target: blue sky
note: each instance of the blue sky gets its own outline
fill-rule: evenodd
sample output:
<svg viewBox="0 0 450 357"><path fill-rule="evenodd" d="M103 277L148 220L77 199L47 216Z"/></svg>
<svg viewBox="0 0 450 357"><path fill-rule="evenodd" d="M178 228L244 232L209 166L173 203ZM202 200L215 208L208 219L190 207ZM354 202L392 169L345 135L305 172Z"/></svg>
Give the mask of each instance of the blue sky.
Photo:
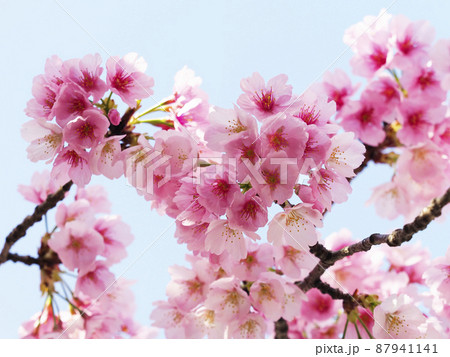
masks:
<svg viewBox="0 0 450 357"><path fill-rule="evenodd" d="M31 95L32 78L43 71L46 58L56 54L63 59L81 57L89 53L100 53L105 61L109 55L121 55L136 51L148 61L148 73L155 78L155 101L170 94L175 73L186 64L203 78L203 88L209 95L210 103L224 107L232 107L240 93L239 81L257 71L268 79L280 73L287 74L295 92L299 93L321 77L325 70L340 68L350 72L348 62L351 55L342 41L344 30L367 15L377 15L382 7L394 14L402 13L414 20L427 19L436 27L438 38L450 38L448 22L450 1L393 1L279 1L116 1L0 1L0 96L2 103L2 134L0 160L3 166L0 190L1 214L0 223L0 237L5 237L13 227L32 211L33 205L24 201L16 190L18 184L28 184L33 173L46 165L30 163L26 157L26 144L20 136L20 127L27 119L23 111ZM164 298L165 287L169 279L167 268L173 264L182 264L186 248L175 243L173 220L159 215L121 179L113 181L97 176L92 183L105 185L113 204L113 212L121 215L131 227L136 240L129 249L129 257L114 269L115 273L136 281L137 320L148 325L153 301ZM16 337L18 326L43 307L39 292L39 273L37 268L8 263L0 267L0 338ZM375 232L387 232L403 223L399 220L392 222L376 218L373 207L365 207L364 202L370 197L370 188L389 179L391 172L388 168L371 167L351 183L355 191L347 203L336 206L324 221L323 237L346 226L353 231L356 238L363 238ZM445 252L450 236L450 225L448 221L442 224L433 223L432 228L418 235L436 256ZM29 230L29 235L14 246L13 251L35 255L40 236L45 229L42 223ZM143 102L144 107L153 103L150 98Z"/></svg>

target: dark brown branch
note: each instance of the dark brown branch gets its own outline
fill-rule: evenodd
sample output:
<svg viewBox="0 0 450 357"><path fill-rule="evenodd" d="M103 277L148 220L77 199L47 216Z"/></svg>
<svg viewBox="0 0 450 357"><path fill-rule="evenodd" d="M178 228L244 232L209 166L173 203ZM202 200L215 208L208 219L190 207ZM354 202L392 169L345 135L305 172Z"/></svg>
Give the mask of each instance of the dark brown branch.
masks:
<svg viewBox="0 0 450 357"><path fill-rule="evenodd" d="M9 261L16 262L20 262L27 265L31 266L32 265L36 265L41 266L42 264L42 262L37 258L36 258L29 256L23 256L16 254L12 253L8 253L7 260Z"/></svg>
<svg viewBox="0 0 450 357"><path fill-rule="evenodd" d="M332 254L332 252L330 251L321 244L320 243L316 243L315 245L310 247L309 251L321 260L325 260L324 261L330 258Z"/></svg>
<svg viewBox="0 0 450 357"><path fill-rule="evenodd" d="M327 294L330 295L333 299L340 300L351 300L353 299L351 295L347 293L342 292L340 289L331 287L330 285L320 280L316 282L315 287L320 290L323 294Z"/></svg>
<svg viewBox="0 0 450 357"><path fill-rule="evenodd" d="M117 126L110 124L109 130L110 132L108 136L110 136L121 135L125 133L125 130L130 120L134 114L139 108L140 107L136 107L134 108L128 108L121 118L121 120Z"/></svg>
<svg viewBox="0 0 450 357"><path fill-rule="evenodd" d="M36 207L32 215L27 216L22 222L22 223L15 227L11 232L6 238L5 243L2 250L0 254L0 265L7 261L9 252L11 248L20 238L24 237L28 229L41 219L48 211L56 206L58 202L64 199L65 195L70 189L73 183L72 181L69 181L56 192L51 194L47 197L46 201Z"/></svg>
<svg viewBox="0 0 450 357"><path fill-rule="evenodd" d="M450 187L443 196L439 198L433 199L429 206L423 209L421 213L410 223L404 225L403 228L394 230L391 234L373 234L369 237L349 246L335 252L330 252L319 246L314 246L310 248L315 251L315 255L319 257L320 261L303 281L295 283L301 290L305 292L312 288L324 283L320 283L320 278L326 270L339 260L359 252L364 252L370 250L375 245L379 245L385 243L391 246L399 246L403 243L411 240L414 234L425 229L431 221L440 216L443 207L450 203Z"/></svg>
<svg viewBox="0 0 450 357"><path fill-rule="evenodd" d="M281 318L275 322L275 339L288 339L288 324L286 320L282 318Z"/></svg>

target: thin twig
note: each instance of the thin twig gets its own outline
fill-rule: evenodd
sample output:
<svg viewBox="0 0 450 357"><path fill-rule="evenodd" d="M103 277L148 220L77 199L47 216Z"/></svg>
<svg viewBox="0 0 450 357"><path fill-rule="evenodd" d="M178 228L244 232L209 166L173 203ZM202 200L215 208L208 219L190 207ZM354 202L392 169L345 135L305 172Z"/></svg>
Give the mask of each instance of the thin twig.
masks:
<svg viewBox="0 0 450 357"><path fill-rule="evenodd" d="M16 254L12 253L8 253L7 260L9 261L16 262L20 262L27 265L31 266L32 265L37 265L41 266L42 262L37 258L29 256L23 256Z"/></svg>
<svg viewBox="0 0 450 357"><path fill-rule="evenodd" d="M37 222L42 220L42 218L48 211L56 206L58 202L64 199L65 195L70 189L73 183L71 180L64 185L56 192L52 194L50 194L44 202L36 207L33 214L26 217L22 222L22 223L15 227L11 232L6 238L5 243L2 250L0 254L0 265L7 261L9 252L11 248L20 238L24 237L28 229L32 226Z"/></svg>

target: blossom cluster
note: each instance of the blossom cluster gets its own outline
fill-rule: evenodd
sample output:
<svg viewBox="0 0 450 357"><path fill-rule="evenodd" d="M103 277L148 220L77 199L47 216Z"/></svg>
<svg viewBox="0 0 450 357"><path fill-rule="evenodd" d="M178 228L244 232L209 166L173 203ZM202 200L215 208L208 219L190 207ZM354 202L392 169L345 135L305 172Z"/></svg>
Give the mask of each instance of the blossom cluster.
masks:
<svg viewBox="0 0 450 357"><path fill-rule="evenodd" d="M402 15L394 16L381 13L379 17L367 16L363 21L352 26L345 33L344 42L352 48L354 55L350 62L354 74L365 78L367 81L363 87L352 84L349 77L341 70L326 74L320 88L337 103L337 119L346 131L352 131L365 145L384 149L378 161L389 163L396 169L391 181L375 188L370 202L375 204L378 215L391 219L403 214L408 219L418 214L418 210L433 198L442 195L450 183L450 121L447 97L450 69L448 65L450 44L450 40L440 40L434 43L434 29L427 21L412 21ZM357 100L351 98L360 89Z"/></svg>
<svg viewBox="0 0 450 357"><path fill-rule="evenodd" d="M134 53L130 53L122 58L112 57L106 63L106 83L101 77L103 72L101 55L87 55L81 59L62 60L56 56L49 58L45 66L45 73L34 78L32 91L34 98L29 101L25 113L34 119L23 125L22 135L30 144L27 150L29 159L34 162L41 160L53 161L52 180L61 186L70 180L82 187L90 182L92 174L101 174L111 179L119 177L123 174L123 164L117 157L121 150L119 136L108 137L108 130L120 125L120 116L111 98L101 99L107 90L118 95L129 107L136 107L136 101L152 95L153 79L144 73L147 65L144 60Z"/></svg>
<svg viewBox="0 0 450 357"><path fill-rule="evenodd" d="M450 332L449 254L433 261L421 245L374 250L345 257L326 270L322 282L352 294L359 307L347 312L335 299L315 288L303 293L298 284L320 261L309 250L318 242L334 252L355 242L346 229L321 240L317 229L334 204L345 202L352 190L349 182L366 158L395 167L392 181L375 189L372 199L380 215L391 219L400 214L410 217L450 185L450 127L446 99L450 87L449 42L441 41L432 46L433 30L427 22L413 22L401 16L378 19L368 17L348 30L343 40L356 51L351 63L354 73L369 80L356 100L358 88L342 70L326 74L323 81L297 96L283 73L266 81L256 72L239 83L242 91L233 108L211 107L197 75L186 67L176 74L172 94L141 113L141 100L152 95L153 79L145 73L146 62L135 53L106 60L106 79L102 79L102 60L98 54L64 61L55 56L46 61L45 72L34 79L32 100L27 105L26 114L34 118L23 126L23 136L30 144L27 150L31 161L46 160L54 165L51 173L36 175L32 186L19 187L26 199L38 204L70 179L79 187L73 204L57 206L55 229L44 236L40 252L59 261L43 270L42 288L48 298L43 311L22 327L24 337L97 337L148 336L152 333L132 320L133 306L128 282L116 279L110 267L122 260L132 239L129 228L116 216L98 216L109 212L109 205L102 190L84 187L95 173L111 179L122 177L160 213L175 219L177 242L187 245L190 268L179 266L170 267L171 281L167 287L167 301L158 301L150 318L171 338L261 338L272 334L274 323L281 318L288 322L290 338L376 337L413 338L447 337ZM55 284L62 283L64 269L77 272L75 287L66 298L70 306L69 312L55 314ZM151 134L136 131L139 124L157 127ZM120 115L118 97L128 108ZM150 117L157 112L163 117Z"/></svg>
<svg viewBox="0 0 450 357"><path fill-rule="evenodd" d="M220 265L208 259L190 255L186 257L192 267L173 266L169 269L172 278L166 289L167 301L155 301L156 307L151 316L156 327L163 328L167 338L262 338L274 335L273 322L283 318L288 321L290 338L341 338L345 330L345 338L444 338L450 333L448 310L448 277L450 248L445 257L432 260L429 251L419 243L409 246L381 249L363 253L357 253L338 262L326 272L323 280L333 286L346 291L358 291L371 292L361 299L353 317L352 323L348 323L341 304L330 296L314 288L303 295L294 282L302 277L318 262L305 251L299 251L291 247L275 248L266 243L260 245L250 244L248 256L237 264ZM335 250L354 243L349 231L344 229L325 238L326 248ZM387 267L383 258L387 258Z"/></svg>
<svg viewBox="0 0 450 357"><path fill-rule="evenodd" d="M41 270L41 292L46 295L46 302L43 310L24 323L19 332L23 338L115 338L124 336L137 337L150 337L154 335L154 330L140 325L133 319L134 309L134 298L131 288L131 282L116 278L110 268L127 256L126 248L133 240L129 226L122 221L119 216L109 214L111 205L102 186L92 186L87 188L78 188L74 201L67 205L60 203L57 207L55 215L56 224L53 230L44 235L40 251L41 258L51 260L56 254L58 259ZM20 190L25 199L36 203L36 197L52 193L55 189L48 171L34 174L31 186L20 185ZM69 303L69 310L60 312L59 307L60 302ZM74 276L71 272L75 273L75 282L66 281Z"/></svg>
<svg viewBox="0 0 450 357"><path fill-rule="evenodd" d="M300 96L293 95L286 76L280 75L266 82L257 73L241 81L243 92L234 109L212 108L207 119L191 114L197 124L195 134L175 118L180 125L173 130L159 131L153 134L154 146L142 136L138 139L138 144L125 150L126 175L130 184L162 213L176 219L177 228L176 237L194 252L222 262L229 260L236 262L247 257L247 240L259 240L258 229L268 225L267 239L275 246L288 246L303 250L317 242L316 227L321 227L323 211L331 209L332 202L343 203L351 191L348 179L363 160L364 146L349 133L340 132L340 127L330 122L336 106L328 98L309 91ZM268 208L275 204L283 205L283 210L269 221ZM201 125L206 119L209 125ZM290 204L289 199L299 202Z"/></svg>

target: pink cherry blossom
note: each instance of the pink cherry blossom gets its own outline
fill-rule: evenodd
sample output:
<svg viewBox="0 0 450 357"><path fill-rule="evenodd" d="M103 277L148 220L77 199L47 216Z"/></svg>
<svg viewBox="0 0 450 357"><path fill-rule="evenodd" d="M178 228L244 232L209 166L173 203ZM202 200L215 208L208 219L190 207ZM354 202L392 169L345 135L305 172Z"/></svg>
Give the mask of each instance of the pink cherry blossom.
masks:
<svg viewBox="0 0 450 357"><path fill-rule="evenodd" d="M48 195L53 193L57 191L58 187L50 179L50 171L45 170L41 172L35 172L32 177L31 181L31 185L19 185L18 190L26 200L36 204L41 204L46 200Z"/></svg>
<svg viewBox="0 0 450 357"><path fill-rule="evenodd" d="M346 177L352 177L355 175L353 170L357 168L363 162L365 149L362 144L354 139L354 134L345 132L334 136L331 138L332 143L327 155L328 157L326 164L327 168L334 169L337 173Z"/></svg>
<svg viewBox="0 0 450 357"><path fill-rule="evenodd" d="M430 55L432 60L433 66L439 73L443 74L443 77L441 81L441 87L445 90L450 90L450 67L449 63L450 57L450 50L449 52L450 44L450 39L439 39L433 46L430 52Z"/></svg>
<svg viewBox="0 0 450 357"><path fill-rule="evenodd" d="M70 121L83 114L84 111L93 108L93 107L88 98L88 96L84 90L76 84L72 83L66 83L68 84L63 84L57 97L53 109L54 113L56 117L56 121L62 128Z"/></svg>
<svg viewBox="0 0 450 357"><path fill-rule="evenodd" d="M357 253L340 260L327 270L327 274L323 275L323 281L328 283L332 286L337 287L352 294L357 289L362 290L366 285L368 289L373 287L370 277L377 273L383 264L384 255L378 251L372 251L364 253ZM343 229L338 232L332 234L325 239L325 247L330 250L335 251L341 249L354 243L351 232L346 229Z"/></svg>
<svg viewBox="0 0 450 357"><path fill-rule="evenodd" d="M89 183L92 175L92 173L89 167L89 158L88 153L75 147L67 146L59 153L54 162L51 174L52 177L60 186L71 180L76 184L82 187Z"/></svg>
<svg viewBox="0 0 450 357"><path fill-rule="evenodd" d="M122 221L120 217L116 215L109 215L99 218L95 223L94 228L101 236L103 240L104 248L105 249L98 253L106 258L105 262L108 266L117 263L127 256L126 247L131 244L134 238L132 234L129 225Z"/></svg>
<svg viewBox="0 0 450 357"><path fill-rule="evenodd" d="M303 318L320 321L326 320L336 314L339 306L337 302L333 298L326 294L322 294L318 289L314 288L306 292L307 300L302 303L301 310L301 314Z"/></svg>
<svg viewBox="0 0 450 357"><path fill-rule="evenodd" d="M358 101L350 101L345 107L340 114L342 121L342 125L344 129L355 133L357 138L369 145L376 146L382 142L385 137L385 133L382 127L383 120L387 122L392 121L387 118L385 106L383 105L384 99L376 93L372 93L367 91L363 93Z"/></svg>
<svg viewBox="0 0 450 357"><path fill-rule="evenodd" d="M224 322L217 318L215 312L211 310L204 307L200 307L195 310L196 328L199 328L202 332L203 335L207 335L209 339L210 338L215 339L221 338L225 338L225 331L227 326Z"/></svg>
<svg viewBox="0 0 450 357"><path fill-rule="evenodd" d="M267 318L274 321L278 320L283 314L284 292L283 286L279 280L275 278L276 274L271 272L267 272L261 274L258 280L253 283L250 289L250 297L252 305L255 308Z"/></svg>
<svg viewBox="0 0 450 357"><path fill-rule="evenodd" d="M418 67L405 71L402 75L401 82L407 92L409 97L419 97L427 102L428 106L438 106L446 99L446 92L441 87L441 83L440 78L432 67Z"/></svg>
<svg viewBox="0 0 450 357"><path fill-rule="evenodd" d="M118 178L124 174L124 164L121 158L121 149L120 140L124 137L120 136L113 136L102 141L90 151L90 158L89 162L92 173L98 175L102 174L103 175L110 179Z"/></svg>
<svg viewBox="0 0 450 357"><path fill-rule="evenodd" d="M80 269L88 269L91 264L95 261L96 256L102 252L104 248L103 238L98 232L79 221L67 222L65 227L59 231L53 233L52 237L48 242L49 246L57 253L62 262L69 270Z"/></svg>
<svg viewBox="0 0 450 357"><path fill-rule="evenodd" d="M306 250L310 246L314 245L317 241L318 237L315 227L322 227L322 214L318 211L312 208L311 209L312 204L300 204L290 208L286 207L282 213L277 213L269 224L268 228L267 239L275 246L289 245L298 250Z"/></svg>
<svg viewBox="0 0 450 357"><path fill-rule="evenodd" d="M283 284L284 296L283 309L283 313L282 317L288 321L293 321L296 317L300 316L301 306L302 302L307 299L306 295L300 290L296 284L290 282L283 279L278 276L278 280Z"/></svg>
<svg viewBox="0 0 450 357"><path fill-rule="evenodd" d="M315 125L311 124L306 127L306 132L308 136L308 140L305 147L303 156L304 162L302 166L301 173L306 173L309 168L307 164L311 163L311 167L319 167L324 163L327 158L327 153L331 145L331 141L328 135L325 133Z"/></svg>
<svg viewBox="0 0 450 357"><path fill-rule="evenodd" d="M396 177L391 181L380 185L374 188L372 195L366 204L374 204L377 214L388 219L393 219L400 215L408 215L411 209L410 196L407 189L403 185L398 183Z"/></svg>
<svg viewBox="0 0 450 357"><path fill-rule="evenodd" d="M331 118L336 112L336 104L334 101L330 101L327 94L321 93L324 91L318 86L316 85L309 88L301 95L297 97L289 110L289 112L306 124L307 124L307 128L312 125L325 129L324 127L330 126L329 122ZM327 133L329 129L326 129Z"/></svg>
<svg viewBox="0 0 450 357"><path fill-rule="evenodd" d="M77 200L67 205L63 203L59 203L55 216L55 221L56 225L60 228L64 227L66 223L73 221L80 221L84 222L87 226L92 226L95 220L94 211L90 204L90 202L84 199L77 199Z"/></svg>
<svg viewBox="0 0 450 357"><path fill-rule="evenodd" d="M170 166L170 173L172 177L179 176L188 172L192 171L196 163L198 152L197 144L188 133L171 130L169 131L158 131L154 136L155 142L154 149L161 154L161 156L168 158L167 164Z"/></svg>
<svg viewBox="0 0 450 357"><path fill-rule="evenodd" d="M343 329L343 325L339 322L344 319L341 316L337 322L333 321L330 324L329 320L324 323L316 323L316 327L312 328L310 334L311 334L311 338L316 339L338 339L342 333ZM347 334L351 328L349 324ZM302 338L296 336L294 338ZM346 339L348 338L346 334Z"/></svg>
<svg viewBox="0 0 450 357"><path fill-rule="evenodd" d="M435 295L439 296L448 304L450 304L450 276L450 249L447 249L446 255L444 257L440 257L433 260L432 265L424 274L423 276L427 284L431 289Z"/></svg>
<svg viewBox="0 0 450 357"><path fill-rule="evenodd" d="M247 239L247 254L246 258L240 260L238 263L232 262L230 268L228 268L232 274L236 276L242 280L253 281L257 280L261 273L267 271L268 267L273 266L273 253L272 246L266 243L260 244L255 243Z"/></svg>
<svg viewBox="0 0 450 357"><path fill-rule="evenodd" d="M208 96L200 87L202 80L200 77L195 76L195 72L186 66L175 74L174 89L173 87L175 102L172 106L172 109L175 115L175 123L183 126L195 128L200 126L204 126L207 122L209 110Z"/></svg>
<svg viewBox="0 0 450 357"><path fill-rule="evenodd" d="M296 249L289 245L282 246L274 246L274 255L275 263L284 274L290 278L294 279L298 279L303 276L302 271L309 271L317 264L319 260L308 251Z"/></svg>
<svg viewBox="0 0 450 357"><path fill-rule="evenodd" d="M116 109L112 108L114 109L110 109L108 113L108 117L112 125L116 126L120 124L121 118L120 114Z"/></svg>
<svg viewBox="0 0 450 357"><path fill-rule="evenodd" d="M398 84L392 77L392 76L387 74L383 75L377 75L377 77L367 85L365 92L371 93L375 92L380 96L384 98L385 106L380 104L383 109L388 113L393 111L400 103L401 97L402 95ZM386 119L382 119L387 122L391 121Z"/></svg>
<svg viewBox="0 0 450 357"><path fill-rule="evenodd" d="M241 182L245 182L251 180L252 177L258 174L258 168L260 167L262 155L262 147L260 138L256 134L252 135L244 135L228 142L225 147L226 154L225 158L232 162L236 162L236 178ZM263 181L262 177L260 181Z"/></svg>
<svg viewBox="0 0 450 357"><path fill-rule="evenodd" d="M90 148L101 142L109 127L109 123L106 117L99 111L95 109L91 109L83 112L82 116L80 116L69 122L67 124L64 128L64 138L69 144L83 148Z"/></svg>
<svg viewBox="0 0 450 357"><path fill-rule="evenodd" d="M226 144L242 137L250 137L256 139L258 132L258 127L255 118L243 110L237 107L233 109L225 109L218 107L213 107L211 112L209 114L209 123L205 133L205 139L211 149L219 151L224 151Z"/></svg>
<svg viewBox="0 0 450 357"><path fill-rule="evenodd" d="M243 194L239 191L234 194L233 199L227 210L227 216L230 227L247 231L256 232L261 227L265 226L268 220L268 216L267 209L260 197L256 196L256 190L252 189Z"/></svg>
<svg viewBox="0 0 450 357"><path fill-rule="evenodd" d="M78 276L74 292L76 296L80 292L94 299L95 299L105 292L106 289L114 282L115 278L113 273L109 271L108 267L101 261L96 261L93 266L89 266L88 270L83 270Z"/></svg>
<svg viewBox="0 0 450 357"><path fill-rule="evenodd" d="M87 317L85 321L86 338L91 339L111 339L117 337L117 331L120 330L120 320L114 316L98 314L94 314Z"/></svg>
<svg viewBox="0 0 450 357"><path fill-rule="evenodd" d="M402 126L397 135L401 142L406 145L415 145L427 142L430 138L433 127L433 125L442 122L445 116L446 110L445 106L434 107L430 106L428 102L419 97L413 98L410 97L402 103L399 109L399 121Z"/></svg>
<svg viewBox="0 0 450 357"><path fill-rule="evenodd" d="M377 306L374 311L375 323L373 327L373 334L375 338L417 338L421 337L421 333L417 327L426 321L425 317L421 311L415 306L413 301L409 296L404 294L398 295L394 294L383 301L381 305Z"/></svg>
<svg viewBox="0 0 450 357"><path fill-rule="evenodd" d="M450 121L448 116L446 116L446 118L440 123L434 126L433 135L432 139L435 144L448 152L450 152Z"/></svg>
<svg viewBox="0 0 450 357"><path fill-rule="evenodd" d="M240 193L240 189L236 182L236 178L233 179L234 169L232 166L230 171L223 165L213 165L205 168L202 172L200 178L200 183L197 187L197 191L199 195L199 203L207 209L217 215L223 215L233 200L235 193Z"/></svg>
<svg viewBox="0 0 450 357"><path fill-rule="evenodd" d="M55 314L51 300L46 300L44 308L41 312L34 315L31 319L20 326L19 330L19 334L21 338L30 339L34 339L57 338L62 330L62 323L59 317Z"/></svg>
<svg viewBox="0 0 450 357"><path fill-rule="evenodd" d="M339 203L345 202L352 191L351 187L347 179L335 173L331 170L321 169L311 173L311 177L308 183L311 187L314 204L314 207L318 208L321 212L325 208L330 211L332 202Z"/></svg>
<svg viewBox="0 0 450 357"><path fill-rule="evenodd" d="M75 198L77 200L84 199L88 201L90 206L95 212L100 213L110 213L111 209L111 202L108 200L107 193L104 187L99 185L92 185L85 188L78 188Z"/></svg>
<svg viewBox="0 0 450 357"><path fill-rule="evenodd" d="M334 72L327 72L324 74L322 86L325 93L330 99L336 103L336 110L340 110L347 102L352 95L356 90L358 86L353 86L350 79L345 72L337 68Z"/></svg>
<svg viewBox="0 0 450 357"><path fill-rule="evenodd" d="M229 330L229 335L234 338L249 339L260 339L264 338L267 329L267 325L264 319L260 315L251 312L244 317L234 320L230 323Z"/></svg>
<svg viewBox="0 0 450 357"><path fill-rule="evenodd" d="M243 318L248 314L251 304L248 295L240 286L240 281L234 277L224 277L213 282L210 287L205 303L205 307L214 311L215 311L217 317L225 321L229 322L239 318Z"/></svg>
<svg viewBox="0 0 450 357"><path fill-rule="evenodd" d="M390 35L386 29L385 31L379 31L372 34L364 33L358 38L356 44L351 48L356 52L355 56L351 59L350 63L355 74L358 75L370 78L380 71L386 68L389 49L388 42Z"/></svg>
<svg viewBox="0 0 450 357"><path fill-rule="evenodd" d="M33 84L32 91L34 98L28 101L27 106L25 110L26 115L36 119L52 120L54 113L53 109L56 99L59 88L51 83L49 83L44 75L38 75L33 80Z"/></svg>
<svg viewBox="0 0 450 357"><path fill-rule="evenodd" d="M112 283L111 283L101 296L99 296L94 305L88 298L85 302L88 305L84 308L86 312L92 315L97 314L110 316L119 321L123 320L125 316L133 315L135 310L135 305L133 292L131 289L132 281L129 281L122 278L119 278Z"/></svg>
<svg viewBox="0 0 450 357"><path fill-rule="evenodd" d="M62 67L64 62L56 55L54 55L49 58L46 61L44 69L46 81L53 87L56 88L60 87L64 82L62 74Z"/></svg>
<svg viewBox="0 0 450 357"><path fill-rule="evenodd" d="M236 260L244 259L247 254L246 239L242 231L230 228L228 220L218 219L211 222L208 227L206 234L205 245L205 249L211 253L219 255L226 251ZM253 239L259 239L258 235L251 232L246 231L245 234Z"/></svg>
<svg viewBox="0 0 450 357"><path fill-rule="evenodd" d="M404 150L397 163L398 170L401 174L405 173L410 175L412 179L422 184L432 179L437 187L443 187L436 184L443 181L444 177L444 169L446 165L445 156L444 158L438 147L431 143L428 143L424 145L418 145Z"/></svg>
<svg viewBox="0 0 450 357"><path fill-rule="evenodd" d="M285 111L289 106L292 94L292 86L286 84L288 78L285 74L281 74L271 79L265 85L265 81L259 73L255 72L251 77L241 80L241 89L245 92L238 99L237 104L243 109L253 114L261 121L274 114Z"/></svg>
<svg viewBox="0 0 450 357"><path fill-rule="evenodd" d="M177 205L178 211L177 220L182 221L184 225L191 225L205 222L209 222L217 216L205 208L199 201L199 195L197 191L197 184L196 186L191 178L187 177L181 180L181 185L173 201Z"/></svg>
<svg viewBox="0 0 450 357"><path fill-rule="evenodd" d="M58 125L37 119L25 123L22 127L21 132L23 138L30 143L27 149L28 157L32 162L36 162L40 160L47 160L51 161L61 150L63 146L63 134L61 129Z"/></svg>
<svg viewBox="0 0 450 357"><path fill-rule="evenodd" d="M344 34L343 41L346 45L350 47L354 46L356 42L360 40L362 41L366 40L361 36L365 34L372 36L379 32L384 32L388 30L392 15L387 13L386 9L381 9L378 15L370 15L364 16L363 20L351 26L346 30Z"/></svg>
<svg viewBox="0 0 450 357"><path fill-rule="evenodd" d="M189 226L183 225L181 221L176 221L176 227L175 236L179 244L186 243L188 249L195 252L200 251L204 251L205 247L204 243L206 238L206 234L209 224L209 223L194 224Z"/></svg>
<svg viewBox="0 0 450 357"><path fill-rule="evenodd" d="M286 153L288 158L302 158L308 137L306 133L306 125L302 122L294 120L284 115L279 114L268 118L261 127L261 142L263 150L263 155L266 156L272 152L278 152L282 151Z"/></svg>
<svg viewBox="0 0 450 357"><path fill-rule="evenodd" d="M172 279L167 286L166 291L167 296L176 304L185 311L189 311L205 301L209 287L209 283L213 280L212 276L208 274L208 269L209 263L203 259L195 263L193 269L190 269L176 265L169 268L169 272Z"/></svg>
<svg viewBox="0 0 450 357"><path fill-rule="evenodd" d="M117 57L117 56L109 58L106 63L107 73L107 84L115 94L119 95L122 100L130 107L136 107L136 101L151 96L153 92L152 88L155 80L144 73L148 65L142 57L138 58L138 53L130 53L121 58Z"/></svg>
<svg viewBox="0 0 450 357"><path fill-rule="evenodd" d="M289 199L293 194L293 188L299 176L299 169L296 157L288 157L284 151L279 151L268 155L262 160L258 172L251 177L251 183L266 205L269 206L275 201L282 203Z"/></svg>
<svg viewBox="0 0 450 357"><path fill-rule="evenodd" d="M101 57L98 53L94 55L89 54L80 59L74 59L66 61L62 64L61 72L65 82L70 81L80 86L87 93L93 96L94 103L102 98L107 89L106 83L100 78L103 71L101 65L102 61Z"/></svg>
<svg viewBox="0 0 450 357"><path fill-rule="evenodd" d="M434 38L434 29L427 21L419 21L413 22L402 15L398 15L393 17L390 23L390 29L392 36L390 40L397 50L397 51L390 63L392 66L404 69L408 68L417 64L423 64L427 58L427 50Z"/></svg>

